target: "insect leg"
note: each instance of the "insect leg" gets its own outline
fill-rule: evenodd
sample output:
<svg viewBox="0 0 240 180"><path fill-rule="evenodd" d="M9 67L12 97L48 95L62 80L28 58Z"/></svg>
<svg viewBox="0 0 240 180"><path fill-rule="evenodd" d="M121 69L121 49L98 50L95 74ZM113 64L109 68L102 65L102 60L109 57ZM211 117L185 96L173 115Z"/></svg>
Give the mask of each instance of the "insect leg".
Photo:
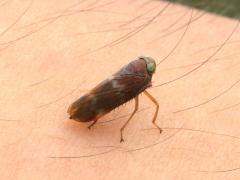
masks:
<svg viewBox="0 0 240 180"><path fill-rule="evenodd" d="M95 119L93 123L88 126L88 129L91 129L92 126L94 126L98 119Z"/></svg>
<svg viewBox="0 0 240 180"><path fill-rule="evenodd" d="M161 134L162 130L156 123L156 120L159 109L159 105L155 98L145 90L144 93L156 106L156 109L152 122L159 130Z"/></svg>
<svg viewBox="0 0 240 180"><path fill-rule="evenodd" d="M124 129L130 121L138 109L138 103L139 105L138 101L138 97L139 96L135 97L135 107L133 112L129 118L126 122L122 127L120 131L121 135L120 143L121 142L125 141L124 140L123 137L123 133Z"/></svg>

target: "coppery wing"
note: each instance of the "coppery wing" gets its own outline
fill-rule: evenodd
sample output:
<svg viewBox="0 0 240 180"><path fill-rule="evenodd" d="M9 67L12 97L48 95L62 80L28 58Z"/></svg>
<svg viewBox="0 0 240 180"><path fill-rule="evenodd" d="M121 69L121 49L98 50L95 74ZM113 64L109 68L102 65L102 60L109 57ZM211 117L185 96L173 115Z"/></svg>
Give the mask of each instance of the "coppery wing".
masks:
<svg viewBox="0 0 240 180"><path fill-rule="evenodd" d="M97 119L107 113L119 106L135 97L151 85L152 74L148 74L146 67L146 62L141 59L130 62L128 65L127 65L122 68L109 79L107 79L98 85L89 93L83 96L76 101L70 106L69 111L70 117L74 119L78 119L80 121L90 121L94 119Z"/></svg>
<svg viewBox="0 0 240 180"><path fill-rule="evenodd" d="M95 99L96 103L94 108L99 109L99 111L110 111L122 104L126 102L135 97L151 85L151 79L148 78L150 77L134 74L126 74L124 75L118 76L108 80L103 81L102 83L95 88L94 89L91 93Z"/></svg>

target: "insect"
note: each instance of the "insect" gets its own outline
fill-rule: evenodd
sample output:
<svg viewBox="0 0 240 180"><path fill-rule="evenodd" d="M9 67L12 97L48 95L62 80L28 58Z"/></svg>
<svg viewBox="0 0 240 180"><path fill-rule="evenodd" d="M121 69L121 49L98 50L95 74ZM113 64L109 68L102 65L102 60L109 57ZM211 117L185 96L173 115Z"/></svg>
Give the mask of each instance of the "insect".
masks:
<svg viewBox="0 0 240 180"><path fill-rule="evenodd" d="M103 81L88 93L78 99L70 105L67 112L69 113L71 119L82 122L86 122L93 121L93 122L88 128L90 129L98 120L98 119L111 111L117 107L127 102L132 99L135 99L135 106L134 110L128 119L122 127L120 131L121 135L120 143L124 141L123 135L123 131L134 115L138 111L139 101L138 95L143 92L156 106L156 110L153 117L152 122L159 130L161 134L162 130L156 123L156 120L159 108L159 104L154 98L154 97L147 92L146 89L152 86L151 79L152 81L152 76L155 72L156 68L156 63L154 59L150 57L140 56L139 58L130 62L130 63L123 67L109 78Z"/></svg>

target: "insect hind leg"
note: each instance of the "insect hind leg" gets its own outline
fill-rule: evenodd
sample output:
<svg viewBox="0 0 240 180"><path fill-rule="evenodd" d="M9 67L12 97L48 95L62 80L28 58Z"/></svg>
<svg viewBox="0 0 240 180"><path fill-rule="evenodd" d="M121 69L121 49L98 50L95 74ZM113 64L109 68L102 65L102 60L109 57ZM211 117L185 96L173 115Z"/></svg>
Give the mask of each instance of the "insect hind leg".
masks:
<svg viewBox="0 0 240 180"><path fill-rule="evenodd" d="M135 106L134 110L129 118L125 123L120 130L121 136L120 142L124 142L123 136L123 132L125 128L132 118L136 112L137 112L139 103L138 102L138 97L139 96L135 97Z"/></svg>
<svg viewBox="0 0 240 180"><path fill-rule="evenodd" d="M98 119L104 115L105 114L104 111L100 111L102 112L99 112L97 116L92 120L94 122L88 126L88 129L90 129L97 123Z"/></svg>
<svg viewBox="0 0 240 180"><path fill-rule="evenodd" d="M88 129L90 129L95 125L98 120L99 119L95 119L93 123L88 126Z"/></svg>
<svg viewBox="0 0 240 180"><path fill-rule="evenodd" d="M144 93L156 106L156 109L152 122L154 125L155 126L159 129L160 133L162 133L162 129L156 124L156 121L159 109L159 105L155 98L145 90Z"/></svg>

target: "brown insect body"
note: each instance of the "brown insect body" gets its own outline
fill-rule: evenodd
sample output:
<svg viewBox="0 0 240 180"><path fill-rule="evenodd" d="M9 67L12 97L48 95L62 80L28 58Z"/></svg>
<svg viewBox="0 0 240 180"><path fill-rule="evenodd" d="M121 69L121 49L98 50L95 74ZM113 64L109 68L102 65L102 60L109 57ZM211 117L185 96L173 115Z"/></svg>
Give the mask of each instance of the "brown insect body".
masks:
<svg viewBox="0 0 240 180"><path fill-rule="evenodd" d="M147 72L145 60L139 59L131 62L125 66L113 75L111 79L107 79L102 82L93 89L87 94L81 97L70 106L68 111L70 115L70 119L74 119L83 122L93 121L109 112L119 106L134 98L142 92L147 88L151 86L152 75Z"/></svg>
<svg viewBox="0 0 240 180"><path fill-rule="evenodd" d="M155 71L156 67L156 63L152 58L148 57L140 57L136 60L132 61L127 65L122 68L117 72L110 78L105 80L98 85L87 94L81 97L69 106L68 113L70 114L70 118L81 122L85 122L94 121L89 127L90 128L96 123L99 118L108 113L117 107L121 105L134 98L136 103L134 111L128 120L124 125L121 130L121 141L123 141L122 132L125 127L130 120L136 112L138 107L138 95L144 91L147 96L157 105L157 109L153 119L153 123L158 127L161 133L161 129L155 124L156 116L157 118L158 107L157 101L147 92L144 90L151 86L152 75Z"/></svg>

